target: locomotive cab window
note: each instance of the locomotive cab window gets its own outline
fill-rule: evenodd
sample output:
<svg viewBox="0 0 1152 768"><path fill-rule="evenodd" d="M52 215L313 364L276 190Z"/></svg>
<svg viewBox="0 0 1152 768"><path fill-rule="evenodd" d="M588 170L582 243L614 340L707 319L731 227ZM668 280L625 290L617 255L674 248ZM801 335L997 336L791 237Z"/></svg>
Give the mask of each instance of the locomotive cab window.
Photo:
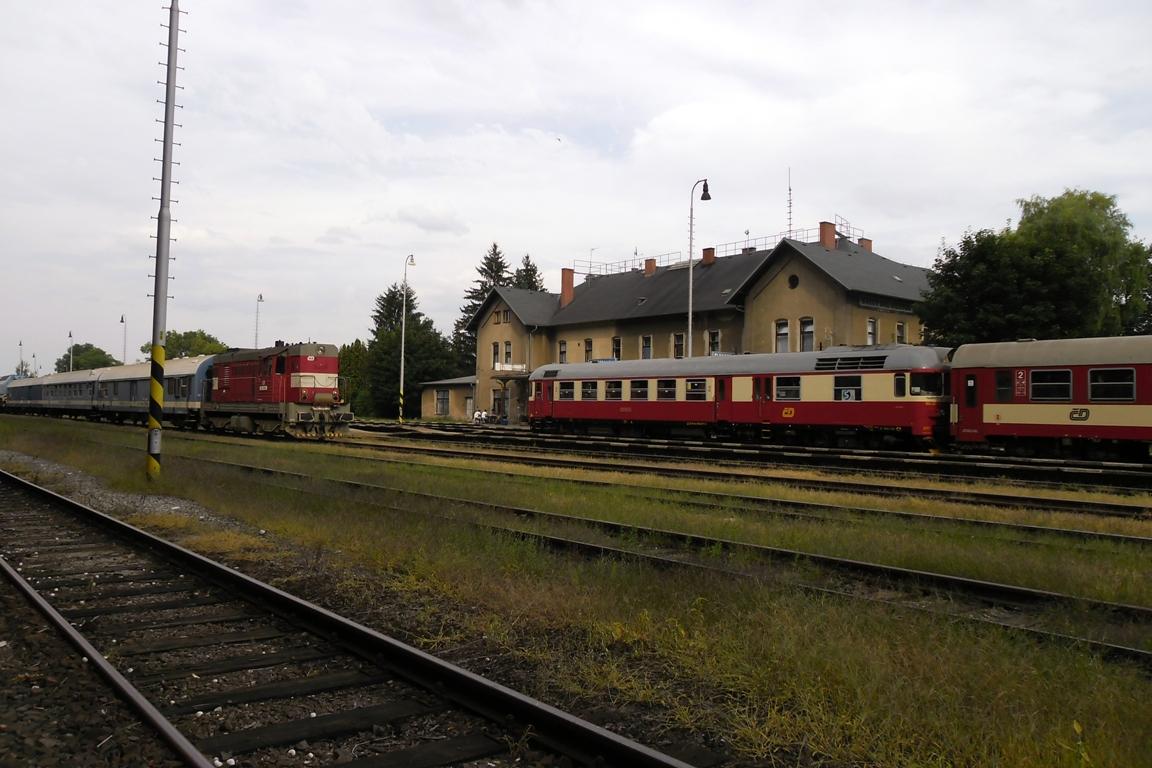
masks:
<svg viewBox="0 0 1152 768"><path fill-rule="evenodd" d="M676 381L673 379L664 379L662 380L657 380L657 400L676 400Z"/></svg>
<svg viewBox="0 0 1152 768"><path fill-rule="evenodd" d="M585 381L581 382L581 400L588 401L596 401L598 393L598 382L594 380L590 381Z"/></svg>
<svg viewBox="0 0 1152 768"><path fill-rule="evenodd" d="M622 400L622 394L623 382L619 380L611 380L605 382L605 400Z"/></svg>
<svg viewBox="0 0 1152 768"><path fill-rule="evenodd" d="M275 370L276 374L284 374L285 372L286 359L283 357L276 357Z"/></svg>
<svg viewBox="0 0 1152 768"><path fill-rule="evenodd" d="M695 401L702 401L707 399L706 379L688 379L686 382L686 400Z"/></svg>
<svg viewBox="0 0 1152 768"><path fill-rule="evenodd" d="M945 378L940 372L912 372L910 375L910 393L914 396L939 396L944 394Z"/></svg>
<svg viewBox="0 0 1152 768"><path fill-rule="evenodd" d="M636 401L643 401L648 400L648 380L634 380L630 382L630 399Z"/></svg>
<svg viewBox="0 0 1152 768"><path fill-rule="evenodd" d="M1134 401L1136 398L1134 369L1094 369L1089 371L1089 396L1091 401Z"/></svg>
<svg viewBox="0 0 1152 768"><path fill-rule="evenodd" d="M558 400L574 400L575 385L574 382L568 381L563 382L559 382Z"/></svg>
<svg viewBox="0 0 1152 768"><path fill-rule="evenodd" d="M834 377L834 398L838 401L858 401L862 400L862 384L860 376L856 375L854 376L838 376Z"/></svg>
<svg viewBox="0 0 1152 768"><path fill-rule="evenodd" d="M1071 375L1071 370L1032 370L1030 376L1030 395L1032 400L1047 401L1070 401L1072 392Z"/></svg>
<svg viewBox="0 0 1152 768"><path fill-rule="evenodd" d="M781 401L791 401L800 400L801 394L801 384L799 376L778 376L775 380L775 392L776 400Z"/></svg>

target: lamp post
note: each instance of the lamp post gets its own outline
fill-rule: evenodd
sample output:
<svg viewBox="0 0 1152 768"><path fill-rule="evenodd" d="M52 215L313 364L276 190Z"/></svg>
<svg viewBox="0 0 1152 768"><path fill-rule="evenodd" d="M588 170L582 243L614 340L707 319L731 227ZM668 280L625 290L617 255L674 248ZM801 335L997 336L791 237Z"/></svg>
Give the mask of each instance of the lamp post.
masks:
<svg viewBox="0 0 1152 768"><path fill-rule="evenodd" d="M35 353L33 353L32 358L32 362L33 376L38 376L38 365L37 358Z"/></svg>
<svg viewBox="0 0 1152 768"><path fill-rule="evenodd" d="M694 246L693 238L694 234L694 203L696 187L702 183L703 189L701 197L701 201L707 201L711 199L707 178L695 181L690 194L690 216L688 262L689 285L688 300L687 352L686 357L691 358L693 354L692 347L693 327L693 268Z"/></svg>
<svg viewBox="0 0 1152 768"><path fill-rule="evenodd" d="M407 279L407 267L415 265L414 256L410 254L406 258L404 264L402 291L401 340L400 365L399 388L399 415L398 420L402 425L404 416L404 381L405 359L406 327L406 301L408 288Z"/></svg>
<svg viewBox="0 0 1152 768"><path fill-rule="evenodd" d="M127 365L126 352L126 345L127 327L125 317L122 313L120 323L123 327L122 365Z"/></svg>
<svg viewBox="0 0 1152 768"><path fill-rule="evenodd" d="M260 305L264 300L261 292L258 296L256 304L255 323L254 348L258 349L259 347L258 339L259 329L259 317Z"/></svg>
<svg viewBox="0 0 1152 768"><path fill-rule="evenodd" d="M73 336L70 330L68 335L69 343L69 372L73 371Z"/></svg>
<svg viewBox="0 0 1152 768"><path fill-rule="evenodd" d="M22 353L22 340L20 340L18 344L19 352L19 366L17 370L19 375L23 376L27 374L24 370L24 363Z"/></svg>

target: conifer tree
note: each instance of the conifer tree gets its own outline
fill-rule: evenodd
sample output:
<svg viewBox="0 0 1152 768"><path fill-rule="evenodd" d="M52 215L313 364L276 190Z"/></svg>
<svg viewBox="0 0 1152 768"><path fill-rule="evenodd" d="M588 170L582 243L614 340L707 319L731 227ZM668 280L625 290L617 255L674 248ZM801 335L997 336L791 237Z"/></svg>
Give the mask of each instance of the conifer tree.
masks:
<svg viewBox="0 0 1152 768"><path fill-rule="evenodd" d="M512 287L535 291L544 291L544 286L543 279L538 268L531 259L529 254L525 254L522 260L521 265L513 274L511 283Z"/></svg>
<svg viewBox="0 0 1152 768"><path fill-rule="evenodd" d="M452 341L453 351L457 361L458 372L462 375L474 372L476 363L476 335L467 326L493 288L499 286L507 286L511 284L512 278L508 264L499 248L498 244L494 242L480 264L476 269L478 276L465 294L465 303L460 310L461 314L454 326Z"/></svg>

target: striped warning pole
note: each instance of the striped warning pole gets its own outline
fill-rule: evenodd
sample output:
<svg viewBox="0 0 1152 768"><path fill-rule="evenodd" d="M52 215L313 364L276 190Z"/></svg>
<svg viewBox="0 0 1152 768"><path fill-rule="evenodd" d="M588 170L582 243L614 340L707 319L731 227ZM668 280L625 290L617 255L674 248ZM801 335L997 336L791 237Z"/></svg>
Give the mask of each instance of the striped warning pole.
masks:
<svg viewBox="0 0 1152 768"><path fill-rule="evenodd" d="M148 417L147 462L147 475L150 480L159 479L160 469L166 322L166 310L171 219L171 201L170 194L177 64L179 21L178 0L170 0L168 32L166 85L160 208L158 214L153 320L153 334L151 350L151 376Z"/></svg>

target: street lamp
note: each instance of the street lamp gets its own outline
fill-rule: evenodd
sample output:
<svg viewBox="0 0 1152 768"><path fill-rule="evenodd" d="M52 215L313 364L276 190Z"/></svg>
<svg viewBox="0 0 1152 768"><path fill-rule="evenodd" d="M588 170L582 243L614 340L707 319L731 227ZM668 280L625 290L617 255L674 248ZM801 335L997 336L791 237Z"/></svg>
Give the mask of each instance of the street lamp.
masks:
<svg viewBox="0 0 1152 768"><path fill-rule="evenodd" d="M259 349L258 337L259 329L259 315L260 305L264 300L261 292L257 297L255 320L255 325L254 348Z"/></svg>
<svg viewBox="0 0 1152 768"><path fill-rule="evenodd" d="M19 352L19 366L17 370L20 376L26 375L26 372L24 370L24 363L22 353L22 340L20 340L18 344Z"/></svg>
<svg viewBox="0 0 1152 768"><path fill-rule="evenodd" d="M126 346L127 326L126 324L125 315L121 315L120 323L123 327L123 336L122 359L122 365L127 365L126 352Z"/></svg>
<svg viewBox="0 0 1152 768"><path fill-rule="evenodd" d="M402 292L401 341L399 388L399 423L403 424L404 410L404 379L405 357L406 327L406 301L408 288L407 279L407 267L415 265L414 256L409 254L405 260L404 265Z"/></svg>
<svg viewBox="0 0 1152 768"><path fill-rule="evenodd" d="M69 372L73 371L73 336L70 330L68 335L69 343Z"/></svg>
<svg viewBox="0 0 1152 768"><path fill-rule="evenodd" d="M32 354L32 360L33 376L38 376L38 365L37 358L35 353Z"/></svg>
<svg viewBox="0 0 1152 768"><path fill-rule="evenodd" d="M693 239L694 233L694 203L696 187L702 183L703 189L701 197L701 201L707 201L711 199L707 178L695 181L690 194L690 217L688 263L689 284L688 301L688 320L687 357L692 358L693 314L693 267L694 245Z"/></svg>

